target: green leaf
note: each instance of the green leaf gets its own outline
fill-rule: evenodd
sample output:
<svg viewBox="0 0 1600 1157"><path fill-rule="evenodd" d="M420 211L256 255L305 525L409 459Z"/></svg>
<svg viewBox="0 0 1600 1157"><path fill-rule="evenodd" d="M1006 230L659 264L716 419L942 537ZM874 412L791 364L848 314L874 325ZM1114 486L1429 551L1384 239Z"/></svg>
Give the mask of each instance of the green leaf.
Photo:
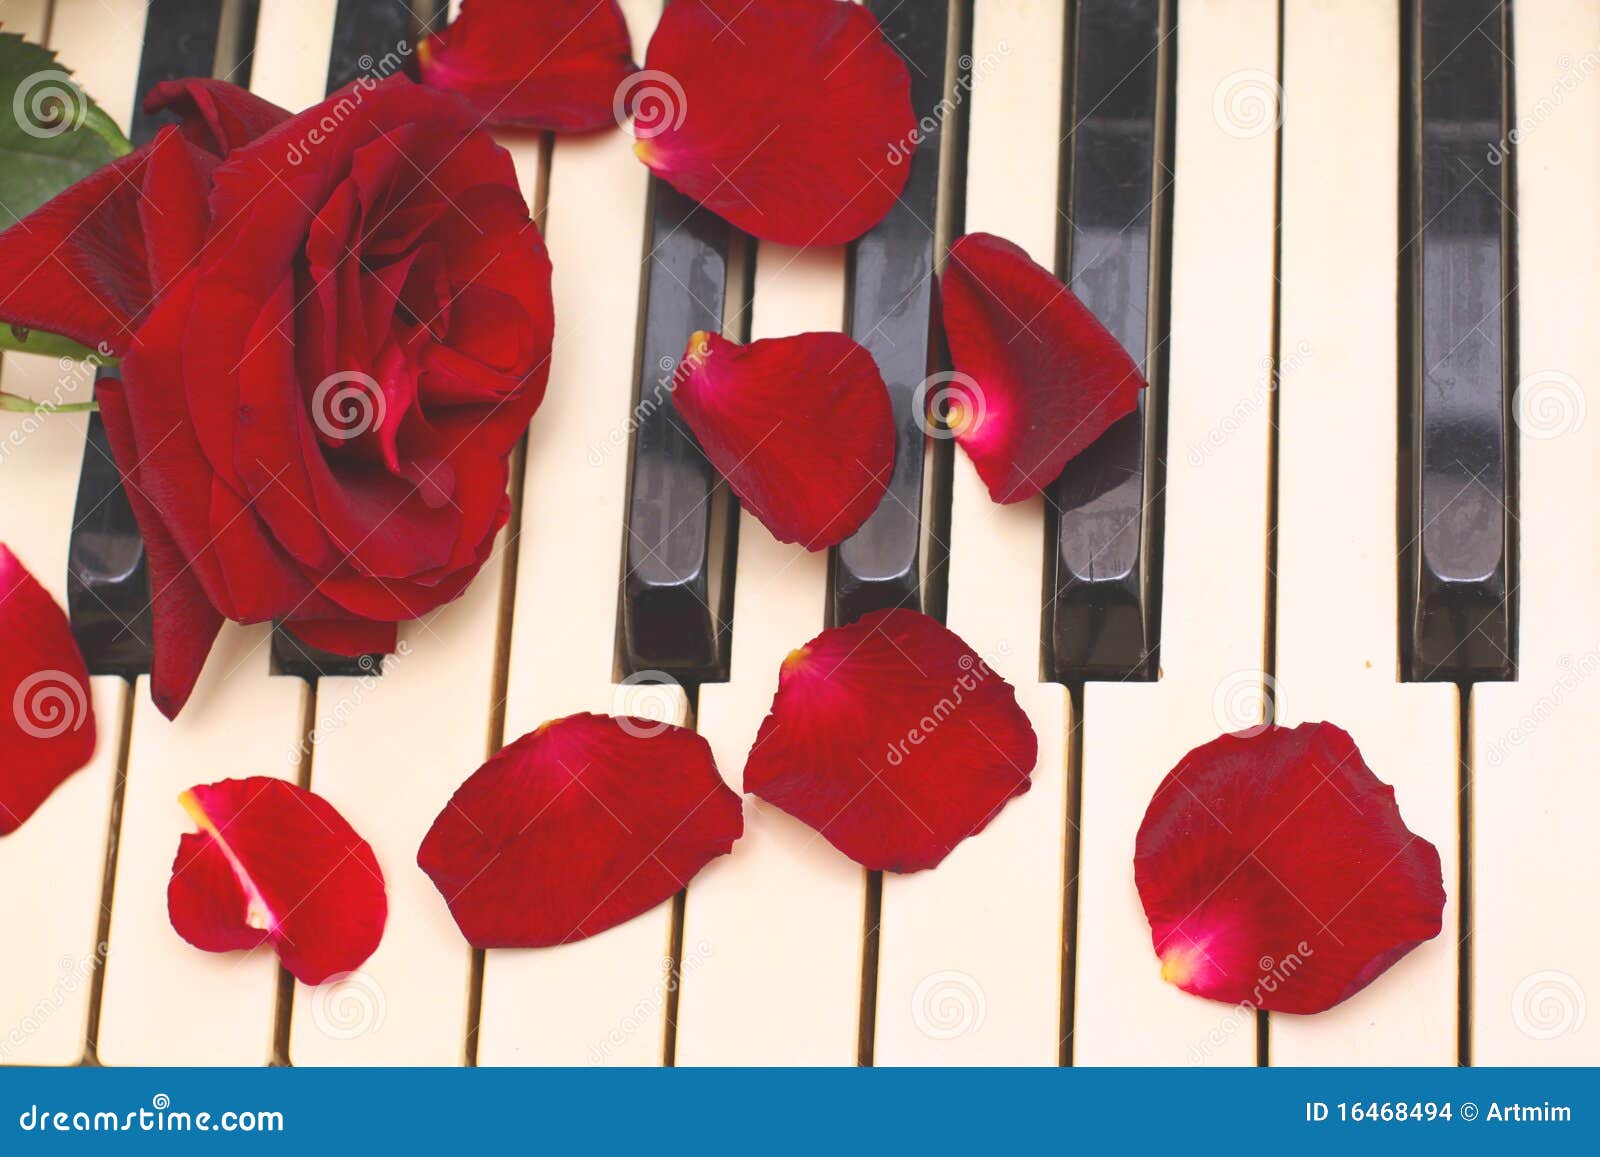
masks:
<svg viewBox="0 0 1600 1157"><path fill-rule="evenodd" d="M8 350L88 362L95 365L115 364L117 359L108 352L92 350L64 336L29 329L0 321L0 352Z"/></svg>
<svg viewBox="0 0 1600 1157"><path fill-rule="evenodd" d="M10 226L56 195L109 162L132 151L132 147L108 115L80 88L49 50L21 39L16 34L0 32L0 230Z"/></svg>

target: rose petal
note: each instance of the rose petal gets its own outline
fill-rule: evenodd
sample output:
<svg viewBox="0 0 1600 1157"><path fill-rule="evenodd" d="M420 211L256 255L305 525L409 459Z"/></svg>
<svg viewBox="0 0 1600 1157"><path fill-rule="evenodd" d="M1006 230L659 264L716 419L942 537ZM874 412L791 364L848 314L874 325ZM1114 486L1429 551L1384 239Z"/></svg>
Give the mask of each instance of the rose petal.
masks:
<svg viewBox="0 0 1600 1157"><path fill-rule="evenodd" d="M795 246L840 244L860 236L885 216L907 180L906 150L915 128L907 66L882 34L875 16L863 5L837 0L677 0L666 7L647 51L646 69L630 86L637 154L660 177L754 237Z"/></svg>
<svg viewBox="0 0 1600 1157"><path fill-rule="evenodd" d="M0 322L63 335L90 347L104 346L119 357L132 341L136 320L149 305L152 293L139 212L139 200L147 153L142 149L102 167L0 233Z"/></svg>
<svg viewBox="0 0 1600 1157"><path fill-rule="evenodd" d="M154 454L141 454L121 380L103 375L96 383L95 392L115 462L134 465L130 468L119 467L125 492L144 544L150 577L153 641L151 698L165 717L173 720L190 698L223 622L223 616L208 596L200 578L206 567L186 557L153 504L142 480Z"/></svg>
<svg viewBox="0 0 1600 1157"><path fill-rule="evenodd" d="M989 234L973 233L955 242L941 278L943 318L957 384L951 389L954 411L944 415L996 503L1016 503L1040 492L1058 477L1066 463L1085 449L1120 418L1134 410L1145 382L1135 362L1071 291L1013 243Z"/></svg>
<svg viewBox="0 0 1600 1157"><path fill-rule="evenodd" d="M181 120L181 132L190 140L220 158L225 158L234 149L249 143L291 117L289 112L237 85L208 78L189 78L158 83L146 96L143 103L146 113L172 112Z"/></svg>
<svg viewBox="0 0 1600 1157"><path fill-rule="evenodd" d="M885 492L895 459L895 429L887 389L871 355L852 339L840 333L811 333L738 345L715 335L695 333L674 377L674 401L710 459L744 504L781 542L798 542L815 551L847 539L871 514Z"/></svg>
<svg viewBox="0 0 1600 1157"><path fill-rule="evenodd" d="M421 42L419 53L423 83L457 93L468 100L489 124L568 132L588 131L615 125L614 103L620 85L635 69L627 24L616 0L463 0L459 16L446 28Z"/></svg>
<svg viewBox="0 0 1600 1157"><path fill-rule="evenodd" d="M721 780L706 741L690 730L639 719L580 714L549 722L502 750L463 783L422 841L417 863L441 891L466 939L476 947L540 947L584 939L641 914L677 893L709 861L728 852L743 830L742 801Z"/></svg>
<svg viewBox="0 0 1600 1157"><path fill-rule="evenodd" d="M96 747L96 731L86 667L62 609L5 545L0 543L0 836L10 834L25 822L63 781L88 763Z"/></svg>
<svg viewBox="0 0 1600 1157"><path fill-rule="evenodd" d="M315 648L334 654L352 657L390 654L396 649L398 630L396 623L348 619L297 619L288 621L283 625L303 642Z"/></svg>
<svg viewBox="0 0 1600 1157"><path fill-rule="evenodd" d="M868 614L854 624L824 631L784 661L777 693L744 769L744 788L812 826L850 858L870 869L911 872L936 866L962 841L982 830L1009 800L1029 790L1037 753L1037 738L1011 687L955 634L920 611L894 609Z"/></svg>
<svg viewBox="0 0 1600 1157"><path fill-rule="evenodd" d="M172 927L189 943L208 951L227 951L269 943L287 970L302 982L315 985L334 975L358 968L379 945L386 921L387 903L383 877L372 848L326 800L293 784L269 777L252 777L193 787L179 799L200 830L182 836L167 893Z"/></svg>
<svg viewBox="0 0 1600 1157"><path fill-rule="evenodd" d="M1432 844L1406 829L1391 789L1368 769L1349 734L1328 723L1307 724L1220 737L1191 751L1163 781L1148 808L1136 840L1135 875L1164 979L1200 996L1279 1012L1316 1013L1351 997L1414 947L1440 933L1444 895L1439 854Z"/></svg>

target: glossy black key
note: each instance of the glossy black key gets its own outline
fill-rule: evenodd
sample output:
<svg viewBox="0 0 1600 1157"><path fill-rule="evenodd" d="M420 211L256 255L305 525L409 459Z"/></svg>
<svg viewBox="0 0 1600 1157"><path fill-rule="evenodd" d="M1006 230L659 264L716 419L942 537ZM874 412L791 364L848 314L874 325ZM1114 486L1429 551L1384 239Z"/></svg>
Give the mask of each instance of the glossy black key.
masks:
<svg viewBox="0 0 1600 1157"><path fill-rule="evenodd" d="M851 257L851 335L871 352L889 390L898 434L894 469L885 498L866 523L832 553L830 577L830 622L843 625L875 610L904 605L923 609L924 552L948 538L934 526L932 535L923 535L926 440L922 385L936 367L934 267L937 255L941 149L945 139L945 106L950 4L945 0L909 4L896 0L868 0L884 32L908 64L913 108L922 127L915 139L894 144L910 167L906 186L886 217L854 244Z"/></svg>
<svg viewBox="0 0 1600 1157"><path fill-rule="evenodd" d="M330 94L364 77L376 81L401 70L414 51L418 31L416 16L405 0L339 0L336 12L326 91ZM313 680L321 676L363 676L382 672L381 656L347 656L328 652L305 643L280 626L273 631L272 648L273 669L278 673Z"/></svg>
<svg viewBox="0 0 1600 1157"><path fill-rule="evenodd" d="M90 419L69 545L67 586L69 617L91 673L133 676L150 670L151 640L149 578L142 541L113 460L102 421L96 413ZM137 146L149 142L168 118L148 114L141 108L143 96L160 81L212 74L219 55L223 0L151 0L148 10L130 137ZM255 23L252 4L239 23L239 37L253 41ZM248 83L248 52L235 47L228 55L246 62L233 76L235 83Z"/></svg>
<svg viewBox="0 0 1600 1157"><path fill-rule="evenodd" d="M1158 444L1152 395L1164 374L1165 323L1161 272L1171 204L1170 106L1175 42L1164 23L1161 0L1081 0L1074 33L1065 205L1065 266L1071 288L1140 365L1151 384L1136 413L1128 415L1069 465L1051 489L1050 593L1044 623L1052 678L1063 681L1153 678L1158 629L1158 587L1151 547L1160 540L1154 515L1158 507L1160 460L1149 461L1149 448Z"/></svg>
<svg viewBox="0 0 1600 1157"><path fill-rule="evenodd" d="M1407 11L1406 158L1409 168L1403 201L1402 306L1402 380L1410 389L1411 521L1402 552L1409 635L1408 677L1422 682L1512 679L1514 648L1512 505L1508 384L1516 380L1511 335L1515 328L1511 238L1513 173L1505 125L1508 87L1507 6L1497 0L1413 0Z"/></svg>
<svg viewBox="0 0 1600 1157"><path fill-rule="evenodd" d="M731 226L653 177L651 230L637 403L633 416L633 452L626 532L626 569L622 584L622 666L629 673L656 669L686 680L726 679L731 603L735 503L718 496L716 476L691 432L676 412L671 392L673 370L696 330L721 331L730 269ZM718 540L729 546L718 557Z"/></svg>
<svg viewBox="0 0 1600 1157"><path fill-rule="evenodd" d="M336 11L327 87L327 92L331 93L363 77L376 80L392 74L414 53L418 18L408 0L339 0ZM446 0L439 0L441 10L447 8Z"/></svg>

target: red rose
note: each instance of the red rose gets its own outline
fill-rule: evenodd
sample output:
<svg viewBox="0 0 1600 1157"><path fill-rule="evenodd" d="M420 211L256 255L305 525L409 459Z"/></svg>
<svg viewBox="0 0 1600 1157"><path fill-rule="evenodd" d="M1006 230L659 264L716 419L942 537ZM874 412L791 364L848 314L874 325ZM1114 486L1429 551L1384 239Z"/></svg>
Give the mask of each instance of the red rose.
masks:
<svg viewBox="0 0 1600 1157"><path fill-rule="evenodd" d="M145 101L182 119L148 146L82 181L0 237L0 319L107 346L122 358L121 381L102 380L97 396L149 554L155 623L154 698L169 717L184 705L222 621L281 621L314 646L349 654L393 649L396 626L457 597L482 567L508 514L508 458L544 395L553 327L549 261L510 162L462 100L397 78L362 82L295 116L228 84L196 80L161 85Z"/></svg>

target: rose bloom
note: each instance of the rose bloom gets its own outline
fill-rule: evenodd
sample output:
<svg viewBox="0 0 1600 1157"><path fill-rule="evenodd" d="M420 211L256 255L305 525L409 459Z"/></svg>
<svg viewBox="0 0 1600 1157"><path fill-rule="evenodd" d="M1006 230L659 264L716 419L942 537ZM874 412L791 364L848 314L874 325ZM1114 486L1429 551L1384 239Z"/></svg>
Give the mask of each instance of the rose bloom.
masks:
<svg viewBox="0 0 1600 1157"><path fill-rule="evenodd" d="M162 84L145 101L179 116L151 144L80 182L0 237L0 320L107 346L121 358L120 377L102 379L96 393L149 557L155 626L154 699L170 717L186 702L223 620L280 621L308 644L345 654L393 650L397 624L457 598L484 564L508 515L508 458L545 393L553 329L549 260L505 153L461 99L397 78L359 82L295 116L232 85L198 80Z"/></svg>

